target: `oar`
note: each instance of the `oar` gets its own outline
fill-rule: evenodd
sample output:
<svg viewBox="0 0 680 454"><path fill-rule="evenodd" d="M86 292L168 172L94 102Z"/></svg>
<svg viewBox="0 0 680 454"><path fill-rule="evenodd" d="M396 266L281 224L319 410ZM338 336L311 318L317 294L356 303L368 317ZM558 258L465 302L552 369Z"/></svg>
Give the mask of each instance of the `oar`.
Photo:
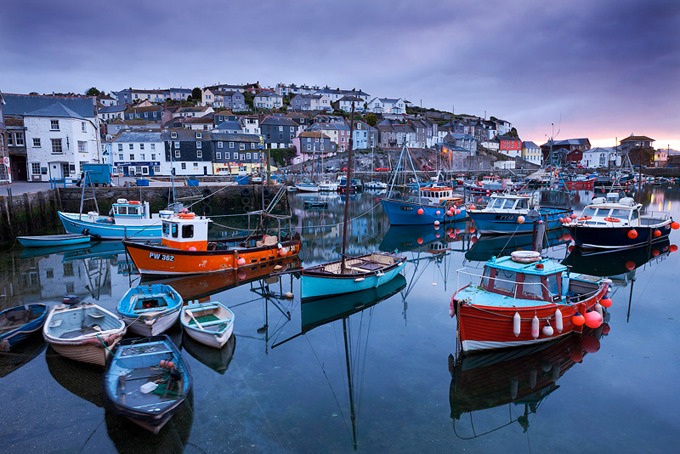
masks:
<svg viewBox="0 0 680 454"><path fill-rule="evenodd" d="M191 318L195 323L198 327L199 329L204 330L203 326L201 325L195 317L192 311L188 309L185 310L185 311Z"/></svg>

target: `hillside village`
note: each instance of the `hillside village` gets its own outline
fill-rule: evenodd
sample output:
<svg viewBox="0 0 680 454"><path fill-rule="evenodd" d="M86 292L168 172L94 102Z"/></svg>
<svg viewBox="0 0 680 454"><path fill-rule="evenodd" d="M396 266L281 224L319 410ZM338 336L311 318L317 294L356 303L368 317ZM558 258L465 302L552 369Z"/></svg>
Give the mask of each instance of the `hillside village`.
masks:
<svg viewBox="0 0 680 454"><path fill-rule="evenodd" d="M170 176L225 176L261 173L265 167L307 171L324 162L323 170L338 170L350 145L350 132L352 147L365 157L357 163L358 170L390 170L396 153L405 146L413 152L420 171L450 171L537 168L546 164L594 169L640 164L655 167L677 165L676 158L663 149L654 150L652 138L632 134L613 148L592 148L587 138L552 140L542 144L522 140L519 132L506 120L445 112L419 107L402 98L375 97L361 90L287 84L264 87L257 82L240 85L218 84L201 88L136 89L128 88L106 94L93 87L85 95L67 94L26 94L0 93L0 153L4 165L0 166L0 181L47 181L79 177L86 163L111 164L113 174L133 177ZM354 110L354 125L350 124Z"/></svg>

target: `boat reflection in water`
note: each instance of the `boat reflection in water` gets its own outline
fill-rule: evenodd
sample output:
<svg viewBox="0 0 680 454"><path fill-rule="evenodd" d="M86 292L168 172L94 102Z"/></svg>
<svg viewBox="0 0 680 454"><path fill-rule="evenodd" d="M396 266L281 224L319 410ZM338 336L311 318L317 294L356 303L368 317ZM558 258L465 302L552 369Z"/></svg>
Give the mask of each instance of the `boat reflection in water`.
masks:
<svg viewBox="0 0 680 454"><path fill-rule="evenodd" d="M626 282L634 276L635 270L652 261L657 262L666 258L671 251L678 247L671 247L669 239L666 238L657 242L633 248L617 250L593 249L585 250L575 246L562 263L570 268L570 272L574 272L612 278L613 282L620 281Z"/></svg>
<svg viewBox="0 0 680 454"><path fill-rule="evenodd" d="M236 341L236 336L232 335L224 346L218 349L206 346L196 341L186 334L182 338L182 347L192 356L201 363L220 374L224 374L227 370L234 354Z"/></svg>
<svg viewBox="0 0 680 454"><path fill-rule="evenodd" d="M465 260L484 262L495 256L497 257L508 255L517 250L532 250L533 244L533 234L529 233L522 233L511 235L484 235L472 239L472 245L465 255ZM542 249L570 243L571 239L566 229L560 228L546 231L542 240Z"/></svg>
<svg viewBox="0 0 680 454"><path fill-rule="evenodd" d="M586 355L599 351L601 336L609 332L609 326L605 323L597 329L585 332L581 335L571 335L555 341L517 349L508 349L492 353L477 353L456 357L449 355L449 369L452 377L449 392L451 415L455 435L461 439L473 439L517 423L525 433L529 427L529 415L537 412L543 399L559 388L558 379L577 363L581 363ZM469 414L469 423L462 419L464 414Z"/></svg>
<svg viewBox="0 0 680 454"><path fill-rule="evenodd" d="M385 234L380 244L379 249L386 252L426 251L439 250L445 249L463 251L469 247L469 230L472 226L470 222L461 221L455 223L439 226L428 225L406 226L391 226Z"/></svg>
<svg viewBox="0 0 680 454"><path fill-rule="evenodd" d="M316 328L337 321L342 321L345 366L347 377L352 441L355 451L357 447L357 428L356 424L357 416L355 409L356 399L359 392L356 388L355 377L363 377L362 371L352 370L353 365L364 365L365 361L352 356L354 352L366 353L370 331L370 321L367 319L368 327L362 326L364 319L363 312L369 309L368 318L372 315L371 309L381 302L388 299L406 287L406 280L403 275L399 274L391 280L381 286L354 293L349 298L345 295L302 301L301 308L301 331L293 336L273 345L272 349L307 333ZM365 333L363 338L350 338L349 332L356 333ZM356 317L350 317L356 314L363 314Z"/></svg>
<svg viewBox="0 0 680 454"><path fill-rule="evenodd" d="M0 352L0 378L5 377L30 362L43 352L47 345L41 335L40 331L28 337L19 344L13 347L10 352Z"/></svg>
<svg viewBox="0 0 680 454"><path fill-rule="evenodd" d="M93 404L97 407L105 408L105 400L103 384L103 369L88 363L72 360L57 353L51 346L47 349L45 357L48 369L53 379L68 391L76 396Z"/></svg>

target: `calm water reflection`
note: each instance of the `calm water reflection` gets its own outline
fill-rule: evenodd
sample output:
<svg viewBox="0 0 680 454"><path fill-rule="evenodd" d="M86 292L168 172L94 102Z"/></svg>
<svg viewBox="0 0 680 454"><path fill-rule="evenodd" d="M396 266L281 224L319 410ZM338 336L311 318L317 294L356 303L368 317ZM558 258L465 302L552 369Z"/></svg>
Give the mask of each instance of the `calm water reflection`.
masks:
<svg viewBox="0 0 680 454"><path fill-rule="evenodd" d="M598 256L569 253L563 231L551 233L549 254L589 273L612 276L614 283L614 303L606 326L588 336L510 355L481 355L473 360L456 358L455 320L448 317L448 302L456 286L456 268L479 267L492 253L524 246L525 238L508 241L477 239L466 224L434 228L390 228L372 193L357 194L351 205L351 253L374 249L403 251L410 258L402 279L383 293L338 299L327 314L328 305L300 307L298 278L292 273L263 279L257 272L176 280L186 298L211 296L228 304L236 312L235 337L222 351L212 351L183 338L178 327L170 333L189 363L196 380L192 399L155 438L107 410L101 386L102 371L58 356L38 338L14 353L0 356L1 407L0 448L3 452L354 452L578 452L668 452L680 449L680 417L676 378L680 370L676 309L679 254L671 252L680 241L680 232L671 232L670 242L646 249ZM140 282L118 243L98 243L91 247L57 251L47 255L17 250L0 253L0 283L3 307L38 301L56 302L65 294L77 294L113 310L124 290ZM337 257L341 246L340 233L344 201L331 194L327 210L305 210L302 195L291 195L296 225L303 230L303 265ZM638 197L652 210L668 210L679 220L680 189L648 188ZM592 193L578 193L580 207L592 198ZM294 270L300 264L293 261L285 265Z"/></svg>

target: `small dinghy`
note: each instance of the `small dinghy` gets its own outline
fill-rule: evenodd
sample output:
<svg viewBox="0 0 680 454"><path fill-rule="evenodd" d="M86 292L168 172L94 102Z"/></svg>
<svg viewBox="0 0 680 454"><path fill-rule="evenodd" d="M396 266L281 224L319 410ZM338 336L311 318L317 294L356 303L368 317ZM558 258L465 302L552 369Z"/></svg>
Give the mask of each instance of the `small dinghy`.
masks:
<svg viewBox="0 0 680 454"><path fill-rule="evenodd" d="M89 243L91 239L90 236L77 233L69 233L67 234L46 235L30 236L18 236L17 239L23 247L46 247L63 246L77 244Z"/></svg>
<svg viewBox="0 0 680 454"><path fill-rule="evenodd" d="M27 304L6 309L0 312L0 352L10 352L12 347L24 340L31 335L41 330L45 321L48 311L47 305L43 304Z"/></svg>
<svg viewBox="0 0 680 454"><path fill-rule="evenodd" d="M119 344L109 363L104 377L106 397L111 402L118 413L144 428L156 434L167 423L178 408L185 400L191 391L192 379L188 364L184 362L180 352L167 335L138 339L126 339Z"/></svg>
<svg viewBox="0 0 680 454"><path fill-rule="evenodd" d="M235 315L231 310L219 302L213 301L202 303L194 302L182 308L181 322L184 329L187 334L196 341L209 347L220 348L226 344L233 332L233 326Z"/></svg>
<svg viewBox="0 0 680 454"><path fill-rule="evenodd" d="M175 323L179 317L183 300L179 293L171 286L163 284L153 284L151 285L140 285L127 291L118 303L117 310L131 331L141 336L155 336L163 333Z"/></svg>
<svg viewBox="0 0 680 454"><path fill-rule="evenodd" d="M79 361L104 366L113 348L122 338L126 332L126 325L117 315L96 304L86 302L71 306L62 305L52 308L44 325L43 336L56 352L68 358Z"/></svg>

